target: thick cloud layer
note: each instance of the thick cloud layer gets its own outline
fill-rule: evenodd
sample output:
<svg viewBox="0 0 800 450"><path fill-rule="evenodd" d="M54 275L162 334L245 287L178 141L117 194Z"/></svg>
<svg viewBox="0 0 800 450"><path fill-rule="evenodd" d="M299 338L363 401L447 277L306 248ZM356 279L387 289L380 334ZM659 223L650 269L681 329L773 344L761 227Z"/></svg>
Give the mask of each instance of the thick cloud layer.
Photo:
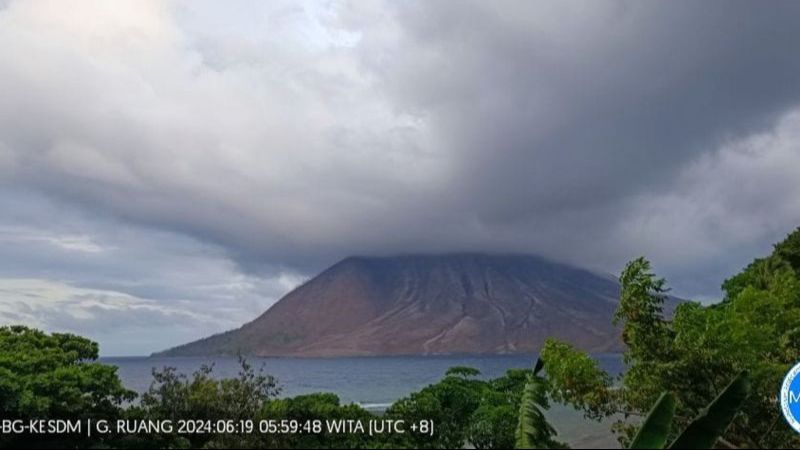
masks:
<svg viewBox="0 0 800 450"><path fill-rule="evenodd" d="M683 295L713 298L723 277L732 273L800 223L800 15L798 2L773 2L767 7L750 2L304 2L182 2L10 2L0 8L0 201L6 212L0 219L0 317L4 322L27 321L41 326L83 332L114 321L112 312L125 311L132 337L140 327L161 338L137 346L136 352L157 349L231 326L253 316L306 276L346 255L476 250L532 252L615 273L628 258L646 253ZM111 327L97 339L127 353ZM38 288L45 300L25 305ZM176 331L168 323L186 323L186 330Z"/></svg>

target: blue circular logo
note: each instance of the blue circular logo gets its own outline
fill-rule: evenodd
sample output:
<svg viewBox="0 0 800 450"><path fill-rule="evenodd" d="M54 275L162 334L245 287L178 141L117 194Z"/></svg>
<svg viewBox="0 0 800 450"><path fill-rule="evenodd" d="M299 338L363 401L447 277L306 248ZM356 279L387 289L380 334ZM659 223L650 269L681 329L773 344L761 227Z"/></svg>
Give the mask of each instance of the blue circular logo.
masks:
<svg viewBox="0 0 800 450"><path fill-rule="evenodd" d="M787 374L783 382L780 394L781 409L789 425L800 434L800 363L797 363Z"/></svg>

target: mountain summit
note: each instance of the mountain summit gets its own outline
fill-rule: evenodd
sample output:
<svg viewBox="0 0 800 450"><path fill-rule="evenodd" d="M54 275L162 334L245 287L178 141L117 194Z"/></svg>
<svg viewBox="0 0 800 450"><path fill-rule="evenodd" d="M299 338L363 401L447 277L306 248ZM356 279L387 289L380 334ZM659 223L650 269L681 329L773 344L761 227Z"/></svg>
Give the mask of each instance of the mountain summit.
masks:
<svg viewBox="0 0 800 450"><path fill-rule="evenodd" d="M372 355L536 352L547 337L555 337L590 351L615 351L621 348L619 333L611 324L619 293L618 283L611 277L529 255L452 254L448 255L412 255L389 257L349 257L332 266L286 295L259 317L239 328L164 351L161 356L242 354L260 356L349 356Z"/></svg>

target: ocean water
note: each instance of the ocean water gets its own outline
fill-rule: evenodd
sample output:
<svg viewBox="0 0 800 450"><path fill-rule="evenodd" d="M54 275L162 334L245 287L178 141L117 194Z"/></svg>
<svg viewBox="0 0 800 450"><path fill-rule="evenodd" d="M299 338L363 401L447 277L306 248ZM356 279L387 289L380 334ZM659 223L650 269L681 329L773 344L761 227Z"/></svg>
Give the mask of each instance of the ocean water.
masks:
<svg viewBox="0 0 800 450"><path fill-rule="evenodd" d="M254 368L263 368L264 372L274 376L282 390L281 396L290 396L318 392L331 392L337 394L343 403L356 403L372 410L384 409L398 399L441 379L448 368L455 366L469 366L480 370L484 379L502 376L510 368L530 368L534 357L515 355L492 356L361 357L357 358L247 358ZM204 364L213 364L216 377L235 377L240 369L236 357L176 357L170 358L154 357L101 357L103 363L117 365L119 375L126 387L141 393L150 387L153 368L174 367L180 372L190 374ZM618 446L610 431L610 423L599 423L585 420L580 413L561 405L553 405L547 414L559 433L559 439L568 443L574 448L605 448ZM593 355L602 368L613 375L621 373L623 365L620 355L612 354Z"/></svg>

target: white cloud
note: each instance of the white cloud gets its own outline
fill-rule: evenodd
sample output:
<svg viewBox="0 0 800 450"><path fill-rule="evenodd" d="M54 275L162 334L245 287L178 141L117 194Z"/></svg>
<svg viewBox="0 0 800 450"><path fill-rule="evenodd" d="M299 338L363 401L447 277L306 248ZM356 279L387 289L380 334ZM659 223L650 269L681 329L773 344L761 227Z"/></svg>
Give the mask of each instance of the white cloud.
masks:
<svg viewBox="0 0 800 450"><path fill-rule="evenodd" d="M147 352L146 346L133 342L115 344L115 334L138 329L144 336L148 333L162 333L169 328L182 330L199 326L203 328L219 320L211 311L203 313L189 308L181 308L150 299L140 298L116 291L81 288L66 283L41 279L16 279L0 278L0 325L25 324L50 331L69 332L80 334L111 345L102 350L107 353L121 352L128 353ZM170 329L167 334L176 334Z"/></svg>
<svg viewBox="0 0 800 450"><path fill-rule="evenodd" d="M111 251L115 248L110 246L105 247L94 242L91 236L85 235L55 234L45 230L32 230L19 227L4 227L0 226L0 242L13 243L27 242L34 243L44 242L63 250L90 253L99 253Z"/></svg>
<svg viewBox="0 0 800 450"><path fill-rule="evenodd" d="M214 302L207 299L180 300L160 298L144 298L113 290L78 287L69 283L45 279L0 278L0 325L24 324L53 332L70 332L89 337L101 343L101 355L142 355L176 345L214 333L237 327L261 311L247 308L246 298L259 288L253 285L216 287L198 286L197 293L210 288L229 293L227 300L219 295ZM134 341L129 340L130 336L140 336Z"/></svg>
<svg viewBox="0 0 800 450"><path fill-rule="evenodd" d="M57 204L38 196L16 192L0 196L0 210L12 212L0 218L0 324L20 323L55 331L68 331L98 339L104 355L145 354L239 326L260 314L279 298L305 279L299 272L277 265L265 268L257 274L242 272L223 249L178 234L134 226Z"/></svg>

